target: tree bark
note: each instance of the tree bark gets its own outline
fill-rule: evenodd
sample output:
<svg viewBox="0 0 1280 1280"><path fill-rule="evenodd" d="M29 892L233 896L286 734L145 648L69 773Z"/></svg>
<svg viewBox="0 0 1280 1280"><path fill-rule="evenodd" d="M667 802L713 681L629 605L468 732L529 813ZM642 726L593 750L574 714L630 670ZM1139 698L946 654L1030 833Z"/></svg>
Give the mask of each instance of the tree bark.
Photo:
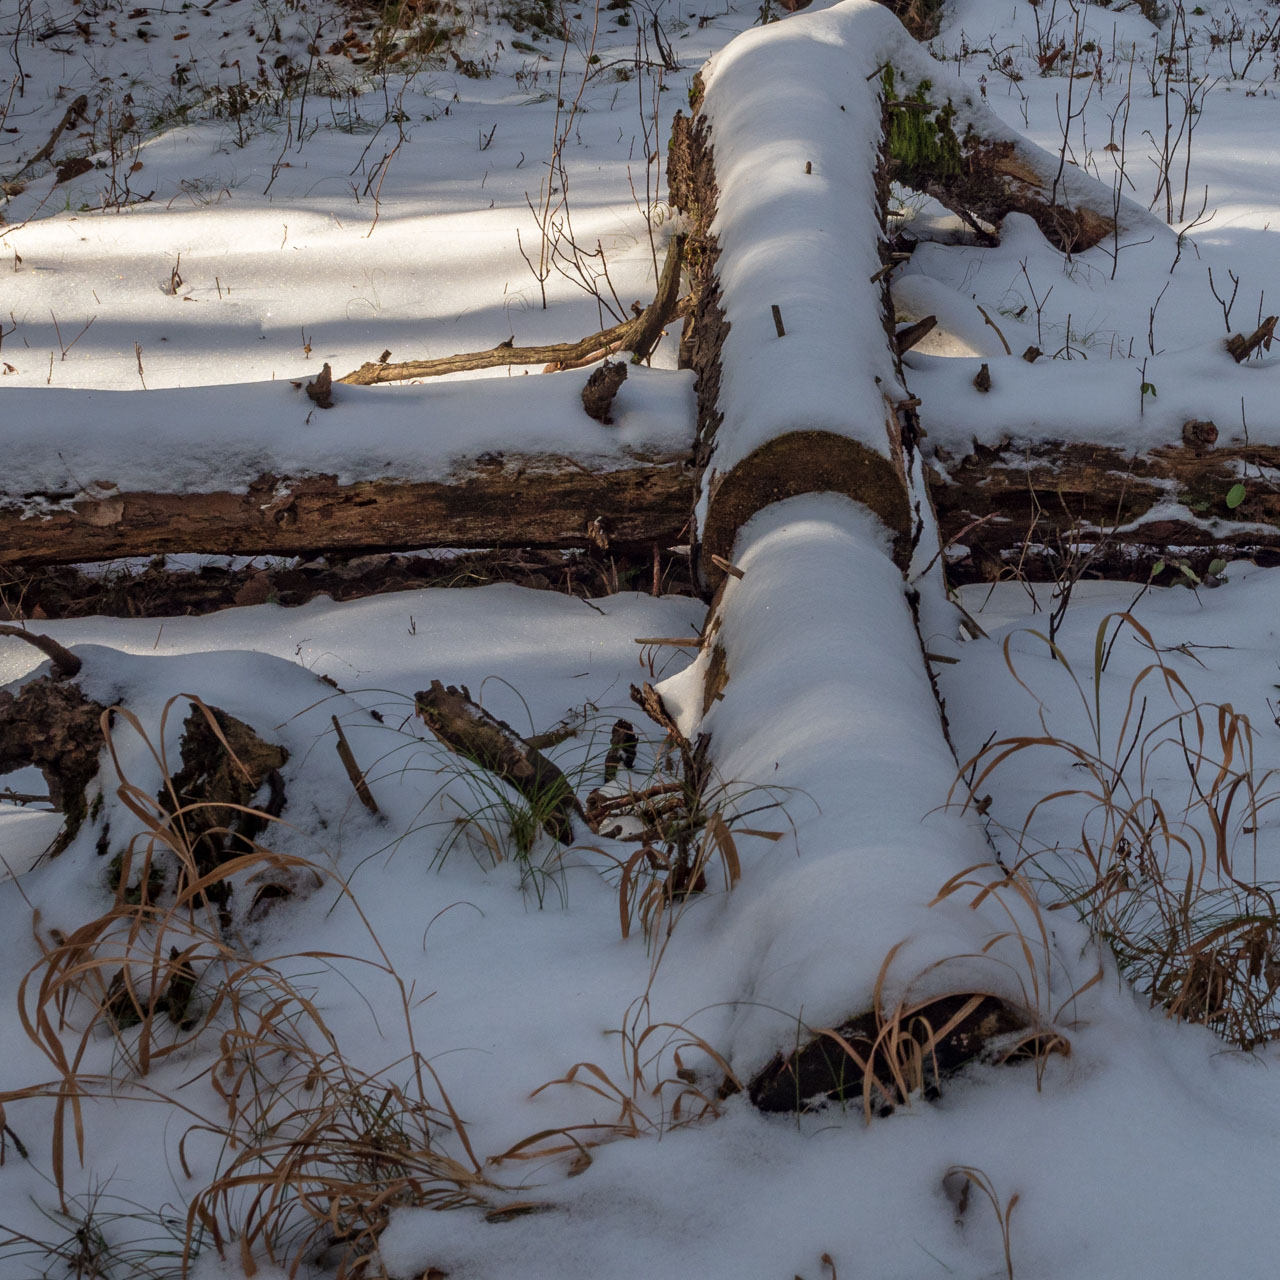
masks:
<svg viewBox="0 0 1280 1280"><path fill-rule="evenodd" d="M1251 555L1270 563L1280 559L1280 490L1264 477L1280 466L1280 447L1236 444L1212 449L1168 446L1135 457L1108 445L1010 440L996 449L976 445L966 457L933 457L930 485L944 543L955 543L952 576L967 580L994 579L1017 566L1031 576L1054 576L1065 561L1087 559L1090 576L1145 578L1160 559L1183 558L1199 573L1212 558ZM1158 504L1178 504L1186 513L1152 514ZM1226 495L1243 484L1244 500L1229 508Z"/></svg>
<svg viewBox="0 0 1280 1280"><path fill-rule="evenodd" d="M0 564L40 565L213 550L234 555L294 555L341 549L388 550L400 548L516 546L554 548L597 546L601 534L621 548L678 542L688 519L691 483L685 455L604 471L572 458L486 454L469 461L446 481L379 480L342 485L331 475L290 478L262 475L243 493L112 492L100 500L85 498L43 516L24 518L17 509L0 507Z"/></svg>

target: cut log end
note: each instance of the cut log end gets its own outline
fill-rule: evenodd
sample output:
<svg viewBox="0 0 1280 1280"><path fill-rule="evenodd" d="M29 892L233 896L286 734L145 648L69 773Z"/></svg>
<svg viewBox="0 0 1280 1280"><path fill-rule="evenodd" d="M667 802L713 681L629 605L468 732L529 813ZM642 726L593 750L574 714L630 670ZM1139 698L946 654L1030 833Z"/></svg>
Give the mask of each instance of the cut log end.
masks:
<svg viewBox="0 0 1280 1280"><path fill-rule="evenodd" d="M911 515L903 479L891 459L854 440L823 431L799 431L780 436L760 447L726 474L714 477L704 528L700 529L702 573L707 586L714 590L724 575L714 559L731 560L738 531L755 513L773 503L802 494L820 491L841 493L868 507L885 525L894 539L894 557L902 567L910 557Z"/></svg>

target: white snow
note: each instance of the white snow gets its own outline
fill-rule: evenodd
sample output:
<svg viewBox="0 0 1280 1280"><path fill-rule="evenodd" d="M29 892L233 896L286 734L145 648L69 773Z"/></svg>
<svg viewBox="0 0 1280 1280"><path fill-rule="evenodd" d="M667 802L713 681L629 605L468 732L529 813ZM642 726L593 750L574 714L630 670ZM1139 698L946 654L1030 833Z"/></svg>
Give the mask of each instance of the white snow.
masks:
<svg viewBox="0 0 1280 1280"><path fill-rule="evenodd" d="M1016 753L982 783L990 809L965 811L920 648L930 651L960 761L994 739L1050 734L1123 760L1134 732L1122 719L1133 682L1158 658L1214 726L1219 703L1249 715L1258 795L1276 791L1280 571L1233 563L1217 590L1079 583L1047 649L1051 587L965 588L960 599L989 637L964 641L934 568L919 582L921 635L876 521L845 498L813 494L761 512L741 534L719 612L730 680L704 714L705 651L634 642L699 634L702 604L624 592L590 601L503 585L231 610L201 618L28 620L83 656L85 691L128 707L153 745L172 756L193 695L288 747L284 820L261 838L323 872L259 919L236 906L234 946L272 963L319 1012L351 1067L404 1087L411 1037L465 1123L496 1205L533 1200L544 1210L495 1224L476 1210L397 1209L381 1244L387 1274L501 1280L606 1276L982 1278L1008 1275L997 1213L976 1185L962 1215L943 1185L953 1166L981 1169L1007 1216L1013 1276L1051 1280L1269 1275L1280 1243L1271 1173L1280 1124L1273 1044L1246 1051L1148 1006L1061 898L1096 810L1077 793L1027 812L1052 791L1079 791L1083 771L1048 745ZM326 3L129 7L51 2L15 8L16 42L0 53L0 178L0 427L5 501L120 487L241 488L261 472L435 478L483 450L585 457L600 465L689 447L692 381L675 369L675 326L649 369L631 369L612 429L586 420L576 399L585 373L491 375L390 389L339 388L337 408L316 412L295 387L328 361L338 375L390 348L394 360L579 338L648 300L671 226L657 153L703 59L720 171L720 243L729 331L718 469L793 426L832 430L885 450L883 395L899 396L880 321L869 139L879 117L874 73L889 52L955 99L962 122L993 112L1081 185L1121 183L1122 239L1066 259L1016 215L994 249L956 236L921 243L893 280L901 318L937 314L936 338L905 361L931 448L1053 435L1138 449L1176 442L1186 418L1214 418L1223 439L1280 444L1271 356L1235 366L1221 339L1253 328L1280 295L1274 238L1276 66L1266 5L1211 0L1186 15L1194 72L1168 98L1207 85L1190 148L1174 147L1172 228L1159 182L1168 18L1156 29L1134 9L1079 8L1081 60L1068 120L1068 61L1042 75L1035 56L1075 37L1074 9L950 0L931 63L881 10L857 0L757 26L755 9L667 3L566 11L573 35L560 83L561 40L491 11L455 13L459 52L491 73L475 80L445 58L383 76L326 51L350 21ZM107 909L108 859L88 826L59 858L38 860L50 816L0 801L0 1097L0 1278L63 1273L89 1208L112 1275L172 1274L188 1202L232 1158L217 1136L183 1133L226 1112L208 1074L215 1036L129 1083L128 1037L90 1036L80 1069L116 1078L83 1100L84 1161L68 1146L66 1217L52 1182L53 1103L17 1095L57 1073L21 1025L18 987L49 947ZM653 781L663 734L630 703L629 685L654 682L688 734L705 730L743 875L684 901L670 936L620 935L619 868L637 846L600 838L563 852L543 833L518 857L509 793L478 781L412 718L412 696L435 679L462 685L520 733L581 726L550 753L586 797L618 716L634 720L644 740L630 783ZM1027 1006L1071 1043L1042 1064L979 1068L867 1125L858 1106L793 1117L762 1116L740 1095L688 1126L672 1110L682 1088L714 1099L725 1063L747 1076L799 1033L866 1009L882 971L886 1000L975 987ZM606 254L609 310L555 270L540 285L535 217L558 124L590 68L563 151L577 245ZM1280 876L1274 804L1227 828L1236 873L1267 888ZM1179 821L1197 822L1183 756L1158 738L1145 782ZM145 741L119 716L112 734L122 774L153 798L164 772ZM584 1169L567 1153L483 1164L540 1131L603 1136ZM106 757L99 781L113 855L137 829ZM43 668L36 649L0 636L0 684L14 690ZM382 812L361 807L333 748L338 716ZM1001 875L995 853L1037 883L1040 915L1008 891L969 903ZM1123 628L1094 687L1095 639L1106 615L1131 608L1147 634ZM25 169L79 91L92 105L45 161ZM1150 677L1143 732L1183 705ZM234 1246L223 1263L203 1237L196 1275L241 1275ZM129 93L139 121L112 144L107 132ZM79 1001L58 1041L75 1047L91 1008ZM55 165L79 153L99 166L58 184ZM659 77L654 18L680 64ZM459 1136L432 1120L437 1148L464 1159ZM228 85L257 94L248 113L228 113ZM1272 473L1253 467L1242 480L1268 498ZM333 1275L334 1257L306 1259L300 1274ZM930 902L967 867L974 887ZM3 605L20 606L23 584L0 580ZM638 1064L619 1032L646 1037ZM970 386L987 361L992 392Z"/></svg>

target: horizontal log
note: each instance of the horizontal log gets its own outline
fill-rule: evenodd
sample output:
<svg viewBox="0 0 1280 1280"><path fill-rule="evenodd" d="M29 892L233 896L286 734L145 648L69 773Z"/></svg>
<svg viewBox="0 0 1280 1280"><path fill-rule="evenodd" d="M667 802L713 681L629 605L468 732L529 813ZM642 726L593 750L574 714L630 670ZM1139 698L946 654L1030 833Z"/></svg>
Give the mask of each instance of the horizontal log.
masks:
<svg viewBox="0 0 1280 1280"><path fill-rule="evenodd" d="M340 484L331 474L295 478L261 475L243 492L125 492L101 488L32 516L15 507L0 507L0 564L40 565L214 550L235 555L295 555L342 549L381 550L438 547L518 546L549 548L670 544L680 540L691 507L692 475L684 454L605 471L574 459L488 454L459 465L447 480L414 482L391 479Z"/></svg>
<svg viewBox="0 0 1280 1280"><path fill-rule="evenodd" d="M1280 488L1265 477L1280 466L1280 447L1236 444L1216 448L1167 446L1139 455L1097 444L1010 440L998 448L976 446L966 457L933 457L929 482L943 540L966 549L964 558L952 557L961 578L994 578L1015 562L1034 574L1051 573L1064 556L1079 555L1082 544L1098 547L1089 566L1094 575L1144 578L1153 563L1171 556L1187 556L1197 562L1221 555L1261 555L1267 559L1280 554ZM1243 484L1244 500L1228 507L1227 495Z"/></svg>

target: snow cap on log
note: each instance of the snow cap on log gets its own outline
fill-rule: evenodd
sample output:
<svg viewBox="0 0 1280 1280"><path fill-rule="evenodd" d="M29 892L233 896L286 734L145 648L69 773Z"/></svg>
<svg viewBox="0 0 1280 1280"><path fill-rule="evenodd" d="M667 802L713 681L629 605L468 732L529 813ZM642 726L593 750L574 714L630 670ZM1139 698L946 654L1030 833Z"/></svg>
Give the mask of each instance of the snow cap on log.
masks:
<svg viewBox="0 0 1280 1280"><path fill-rule="evenodd" d="M714 157L717 212L710 230L718 245L716 272L726 329L719 355L718 427L699 502L698 525L705 552L729 556L736 527L764 504L807 490L832 488L866 503L898 537L908 532L909 514L892 404L907 398L884 329L881 287L871 279L879 273L880 210L876 176L882 127L873 51L906 33L889 13L873 3L856 3L743 34L707 64L702 108ZM773 307L777 307L785 334L779 338Z"/></svg>
<svg viewBox="0 0 1280 1280"><path fill-rule="evenodd" d="M808 494L760 511L741 531L732 558L743 577L731 576L707 626L710 642L690 668L658 686L685 735L709 734L709 765L731 799L724 816L736 835L743 874L705 956L688 955L684 966L736 975L737 998L725 1006L727 1026L717 1039L741 1080L755 1075L776 1052L796 1047L798 1016L808 1027L835 1026L874 1007L878 981L883 1006L981 992L1008 1006L1027 1027L1044 1027L1064 995L1056 984L1072 982L1070 959L1047 965L1034 913L1014 890L978 900L977 886L1004 880L977 822L947 801L958 769L945 739L914 623L884 528L864 508L837 494ZM735 809L752 814L740 826L784 831L778 843L754 838L733 821ZM946 884L968 870L973 887L935 900ZM1057 921L1068 953L1083 942L1069 921ZM1041 1007L1026 1005L1038 979ZM766 810L769 800L779 801L786 818ZM1030 941L1024 954L1016 929Z"/></svg>

